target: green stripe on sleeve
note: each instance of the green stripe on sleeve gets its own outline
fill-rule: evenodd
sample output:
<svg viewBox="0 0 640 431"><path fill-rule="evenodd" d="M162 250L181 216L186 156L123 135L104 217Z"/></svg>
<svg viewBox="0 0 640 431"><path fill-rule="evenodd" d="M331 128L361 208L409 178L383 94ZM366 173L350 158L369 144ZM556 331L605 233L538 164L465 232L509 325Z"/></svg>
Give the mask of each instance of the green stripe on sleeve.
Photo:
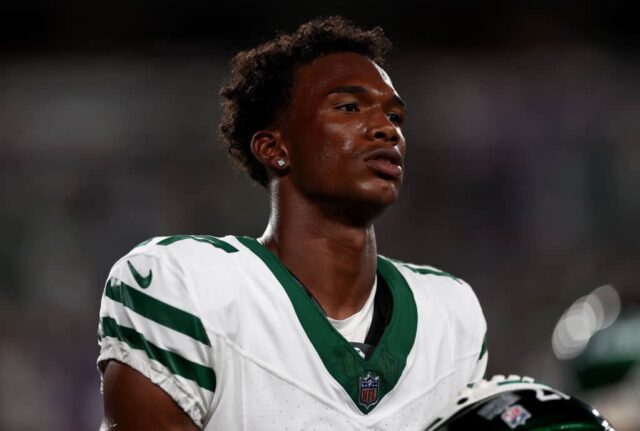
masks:
<svg viewBox="0 0 640 431"><path fill-rule="evenodd" d="M148 357L161 363L172 373L193 381L203 388L213 392L215 390L216 380L214 371L210 368L188 360L177 354L167 350L162 349L149 342L144 336L133 329L118 325L116 321L109 317L103 317L101 321L102 336L107 336L116 338L128 344L131 348L145 351Z"/></svg>
<svg viewBox="0 0 640 431"><path fill-rule="evenodd" d="M487 352L488 348L487 347L487 337L486 332L485 334L481 348L480 355L479 353L478 361L480 361Z"/></svg>
<svg viewBox="0 0 640 431"><path fill-rule="evenodd" d="M145 317L158 323L192 338L210 347L210 342L207 336L202 322L197 316L181 310L156 299L118 280L110 278L105 289L105 295L111 299L122 304L126 307Z"/></svg>

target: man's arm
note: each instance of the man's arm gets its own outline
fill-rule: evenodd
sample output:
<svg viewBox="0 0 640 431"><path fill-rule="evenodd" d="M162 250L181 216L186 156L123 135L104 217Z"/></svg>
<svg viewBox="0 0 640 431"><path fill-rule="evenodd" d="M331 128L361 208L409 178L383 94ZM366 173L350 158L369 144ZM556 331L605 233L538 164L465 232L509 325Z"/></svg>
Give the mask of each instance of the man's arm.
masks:
<svg viewBox="0 0 640 431"><path fill-rule="evenodd" d="M169 395L141 374L132 368L113 359L107 363L103 378L104 420L99 431L197 431L198 429L188 416Z"/></svg>

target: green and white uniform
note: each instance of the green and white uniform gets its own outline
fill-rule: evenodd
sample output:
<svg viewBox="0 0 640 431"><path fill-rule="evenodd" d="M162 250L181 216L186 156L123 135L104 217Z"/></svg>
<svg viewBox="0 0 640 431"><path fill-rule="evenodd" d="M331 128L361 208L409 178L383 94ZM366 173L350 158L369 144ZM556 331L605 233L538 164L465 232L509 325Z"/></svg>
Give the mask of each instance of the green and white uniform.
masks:
<svg viewBox="0 0 640 431"><path fill-rule="evenodd" d="M333 327L320 308L275 256L251 237L178 236L155 238L137 247L113 265L101 303L99 333L99 369L111 358L130 365L168 393L199 427L205 430L423 430L432 418L462 387L483 377L487 357L484 339L487 325L475 295L465 282L431 267L410 265L378 256L377 265L378 280L382 277L393 299L390 321L372 355L365 360Z"/></svg>

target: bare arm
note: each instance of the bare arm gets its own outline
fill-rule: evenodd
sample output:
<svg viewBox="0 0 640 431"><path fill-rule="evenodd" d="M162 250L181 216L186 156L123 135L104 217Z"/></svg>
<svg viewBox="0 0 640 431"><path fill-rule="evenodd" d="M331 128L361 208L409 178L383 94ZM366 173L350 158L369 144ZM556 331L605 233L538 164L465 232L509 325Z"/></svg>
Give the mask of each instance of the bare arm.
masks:
<svg viewBox="0 0 640 431"><path fill-rule="evenodd" d="M103 379L104 405L105 416L100 431L197 431L198 429L185 412L160 388L134 369L112 359L107 364Z"/></svg>

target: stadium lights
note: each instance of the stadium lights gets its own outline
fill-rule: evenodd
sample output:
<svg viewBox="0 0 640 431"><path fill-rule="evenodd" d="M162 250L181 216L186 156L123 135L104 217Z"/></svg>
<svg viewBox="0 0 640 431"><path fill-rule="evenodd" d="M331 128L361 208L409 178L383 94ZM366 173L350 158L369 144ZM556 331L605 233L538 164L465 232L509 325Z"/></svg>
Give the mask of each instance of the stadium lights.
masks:
<svg viewBox="0 0 640 431"><path fill-rule="evenodd" d="M574 358L584 351L593 335L614 323L619 316L621 304L619 294L612 285L602 285L588 295L580 298L574 302L560 318L554 330L552 337L552 345L554 353L558 359L566 360Z"/></svg>

